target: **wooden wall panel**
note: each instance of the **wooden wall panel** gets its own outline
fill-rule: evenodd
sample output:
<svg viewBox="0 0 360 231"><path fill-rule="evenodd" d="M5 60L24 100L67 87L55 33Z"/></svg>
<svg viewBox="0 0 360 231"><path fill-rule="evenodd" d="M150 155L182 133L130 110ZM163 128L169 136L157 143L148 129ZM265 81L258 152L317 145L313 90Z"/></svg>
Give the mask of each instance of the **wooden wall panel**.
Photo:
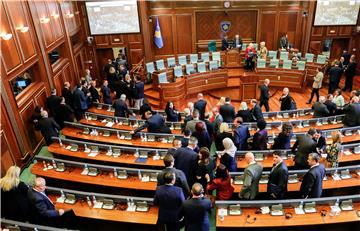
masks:
<svg viewBox="0 0 360 231"><path fill-rule="evenodd" d="M51 27L51 23L41 23L41 19L44 18L49 18L51 21L50 17L50 13L49 13L46 5L45 2L41 1L30 1L31 5L35 7L32 9L32 13L33 17L35 23L40 21L40 28L45 47L47 48L51 46L55 40L54 37Z"/></svg>
<svg viewBox="0 0 360 231"><path fill-rule="evenodd" d="M106 46L110 44L109 37L105 35L97 35L99 36L94 36L95 40L95 44L98 46L106 45L104 46Z"/></svg>
<svg viewBox="0 0 360 231"><path fill-rule="evenodd" d="M170 15L159 15L158 18L161 30L162 37L164 46L160 49L155 46L153 35L151 38L153 50L155 55L161 55L174 54L173 37L172 16ZM151 33L153 34L155 30L156 20L153 20Z"/></svg>
<svg viewBox="0 0 360 231"><path fill-rule="evenodd" d="M279 41L281 37L285 34L289 35L288 36L289 43L292 44L293 47L297 47L297 39L298 39L296 35L297 23L297 18L298 12L280 12L279 19L278 32L278 36L276 40L277 41Z"/></svg>
<svg viewBox="0 0 360 231"><path fill-rule="evenodd" d="M121 34L117 34L119 35L110 35L110 40L112 45L124 45L124 36Z"/></svg>
<svg viewBox="0 0 360 231"><path fill-rule="evenodd" d="M338 31L339 36L351 36L352 30L353 27L351 26L343 26L339 28L339 33Z"/></svg>
<svg viewBox="0 0 360 231"><path fill-rule="evenodd" d="M322 41L311 41L309 45L309 52L316 54L321 54L322 52Z"/></svg>
<svg viewBox="0 0 360 231"><path fill-rule="evenodd" d="M27 105L19 112L22 124L22 125L25 129L26 133L25 135L28 139L30 146L31 149L34 150L38 144L40 140L39 139L39 135L36 135L36 133L34 127L30 122L29 120L31 117L32 113L33 113L35 108L35 104L33 100L29 101Z"/></svg>
<svg viewBox="0 0 360 231"><path fill-rule="evenodd" d="M129 55L131 58L131 62L133 66L140 62L143 59L144 55L143 49L130 49L129 54Z"/></svg>
<svg viewBox="0 0 360 231"><path fill-rule="evenodd" d="M324 27L320 26L317 26L312 28L312 32L311 36L321 36L323 35L323 31Z"/></svg>
<svg viewBox="0 0 360 231"><path fill-rule="evenodd" d="M176 29L176 30L174 34L176 37L176 53L179 54L187 54L192 53L192 15L175 15Z"/></svg>
<svg viewBox="0 0 360 231"><path fill-rule="evenodd" d="M273 50L277 48L278 47L278 43L276 40L275 34L276 22L276 18L277 14L276 11L265 11L260 13L260 41L265 41L266 43L266 47L269 49Z"/></svg>
<svg viewBox="0 0 360 231"><path fill-rule="evenodd" d="M65 81L64 82L64 77L62 72L58 72L54 77L53 80L54 78L54 86L58 93L61 93L62 87L63 89L63 84Z"/></svg>
<svg viewBox="0 0 360 231"><path fill-rule="evenodd" d="M45 107L46 103L46 101L47 97L45 88L43 88L35 95L34 99L35 101L35 105L38 106ZM61 91L58 93L61 94Z"/></svg>
<svg viewBox="0 0 360 231"><path fill-rule="evenodd" d="M50 15L50 23L51 27L54 37L54 41L56 41L63 37L64 35L64 31L63 26L61 22L61 13L59 9L58 3L55 1L46 1L47 7L48 7L48 11ZM58 15L58 17L54 17L54 15Z"/></svg>
<svg viewBox="0 0 360 231"><path fill-rule="evenodd" d="M13 157L13 154L10 149L11 145L8 140L7 137L6 133L2 130L0 131L1 147L1 177L3 177L5 175L8 168L14 165L16 165L16 161Z"/></svg>

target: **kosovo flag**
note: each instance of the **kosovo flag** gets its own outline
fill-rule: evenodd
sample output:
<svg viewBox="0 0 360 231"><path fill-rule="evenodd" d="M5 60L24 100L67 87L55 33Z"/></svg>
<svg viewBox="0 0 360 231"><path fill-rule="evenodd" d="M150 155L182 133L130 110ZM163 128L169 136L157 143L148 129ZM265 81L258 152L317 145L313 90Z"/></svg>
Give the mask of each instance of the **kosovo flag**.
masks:
<svg viewBox="0 0 360 231"><path fill-rule="evenodd" d="M159 22L157 17L156 19L156 26L154 36L154 42L155 44L158 48L162 48L163 47L163 43L160 27Z"/></svg>

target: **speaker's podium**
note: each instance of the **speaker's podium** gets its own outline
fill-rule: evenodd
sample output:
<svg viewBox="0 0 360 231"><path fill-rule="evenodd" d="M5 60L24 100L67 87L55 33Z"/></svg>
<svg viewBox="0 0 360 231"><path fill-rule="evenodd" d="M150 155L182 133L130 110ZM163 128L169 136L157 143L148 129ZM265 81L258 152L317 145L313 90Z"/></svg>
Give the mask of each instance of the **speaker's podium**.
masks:
<svg viewBox="0 0 360 231"><path fill-rule="evenodd" d="M227 68L231 68L240 67L241 66L241 62L239 49L234 48L229 50L226 53L226 66Z"/></svg>
<svg viewBox="0 0 360 231"><path fill-rule="evenodd" d="M243 101L249 101L252 99L257 99L257 95L258 89L259 80L258 76L252 73L249 75L244 75L240 77L240 97L242 100Z"/></svg>

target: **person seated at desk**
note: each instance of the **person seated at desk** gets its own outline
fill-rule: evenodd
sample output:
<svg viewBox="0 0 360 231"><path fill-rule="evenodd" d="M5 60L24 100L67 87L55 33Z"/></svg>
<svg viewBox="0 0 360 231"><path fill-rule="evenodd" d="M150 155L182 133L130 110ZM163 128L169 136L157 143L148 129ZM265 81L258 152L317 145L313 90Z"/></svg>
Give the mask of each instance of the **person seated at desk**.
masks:
<svg viewBox="0 0 360 231"><path fill-rule="evenodd" d="M312 107L313 111L314 109L314 113L313 117L316 118L326 117L329 116L330 113L326 105L324 104L326 100L324 96L320 96L319 101L314 103Z"/></svg>
<svg viewBox="0 0 360 231"><path fill-rule="evenodd" d="M222 44L221 49L223 51L229 50L230 49L230 45L228 40L228 36L226 35L224 35L222 40Z"/></svg>
<svg viewBox="0 0 360 231"><path fill-rule="evenodd" d="M274 140L274 143L272 147L273 150L282 149L290 149L291 145L290 141L293 134L293 128L291 124L283 124L282 129L282 130Z"/></svg>
<svg viewBox="0 0 360 231"><path fill-rule="evenodd" d="M212 182L207 185L207 190L209 195L212 195L212 191L216 189L216 200L227 200L232 198L234 190L234 188L231 183L232 178L231 177L225 165L221 164L219 164L216 169L215 177Z"/></svg>
<svg viewBox="0 0 360 231"><path fill-rule="evenodd" d="M245 154L245 160L248 165L245 169L244 172L244 183L238 196L242 199L251 199L249 200L255 199L259 191L259 182L262 174L263 168L260 164L256 163L255 158L253 153L249 152Z"/></svg>
<svg viewBox="0 0 360 231"><path fill-rule="evenodd" d="M141 131L146 128L147 128L148 132L151 133L171 133L171 130L166 126L164 118L159 114L153 114L153 112L149 111L148 110L145 114L146 120L145 124L141 126L135 130L130 132L130 134L135 134L140 131Z"/></svg>
<svg viewBox="0 0 360 231"><path fill-rule="evenodd" d="M276 151L273 154L273 167L270 172L269 179L267 186L267 192L270 198L273 199L282 199L286 198L287 193L288 175L288 169L285 162L283 161L283 157L281 153Z"/></svg>
<svg viewBox="0 0 360 231"><path fill-rule="evenodd" d="M119 99L115 100L115 101L112 106L115 110L114 115L116 117L129 117L131 115L135 116L128 108L127 104L126 103L126 95L124 94L122 94Z"/></svg>
<svg viewBox="0 0 360 231"><path fill-rule="evenodd" d="M176 111L175 107L173 103L174 102L168 101L165 108L165 112L167 117L166 118L167 121L172 122L178 122L180 116L178 111Z"/></svg>
<svg viewBox="0 0 360 231"><path fill-rule="evenodd" d="M359 126L360 124L360 107L359 98L358 96L354 96L352 99L352 103L351 103L344 107L344 110L345 116L343 120L344 126L349 127L355 126Z"/></svg>
<svg viewBox="0 0 360 231"><path fill-rule="evenodd" d="M281 49L285 49L285 50L289 48L288 36L289 35L285 34L280 38L280 47Z"/></svg>
<svg viewBox="0 0 360 231"><path fill-rule="evenodd" d="M241 50L242 50L243 42L239 35L237 34L236 34L233 41L233 48L235 48Z"/></svg>

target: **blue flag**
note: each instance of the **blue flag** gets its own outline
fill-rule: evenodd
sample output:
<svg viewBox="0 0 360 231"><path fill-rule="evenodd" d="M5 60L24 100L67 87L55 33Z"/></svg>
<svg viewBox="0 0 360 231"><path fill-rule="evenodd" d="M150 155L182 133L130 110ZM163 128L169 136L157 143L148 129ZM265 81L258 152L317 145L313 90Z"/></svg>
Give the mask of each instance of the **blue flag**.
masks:
<svg viewBox="0 0 360 231"><path fill-rule="evenodd" d="M154 42L155 44L158 48L162 48L163 47L163 43L160 27L159 22L157 17L156 19L156 26L154 36Z"/></svg>

